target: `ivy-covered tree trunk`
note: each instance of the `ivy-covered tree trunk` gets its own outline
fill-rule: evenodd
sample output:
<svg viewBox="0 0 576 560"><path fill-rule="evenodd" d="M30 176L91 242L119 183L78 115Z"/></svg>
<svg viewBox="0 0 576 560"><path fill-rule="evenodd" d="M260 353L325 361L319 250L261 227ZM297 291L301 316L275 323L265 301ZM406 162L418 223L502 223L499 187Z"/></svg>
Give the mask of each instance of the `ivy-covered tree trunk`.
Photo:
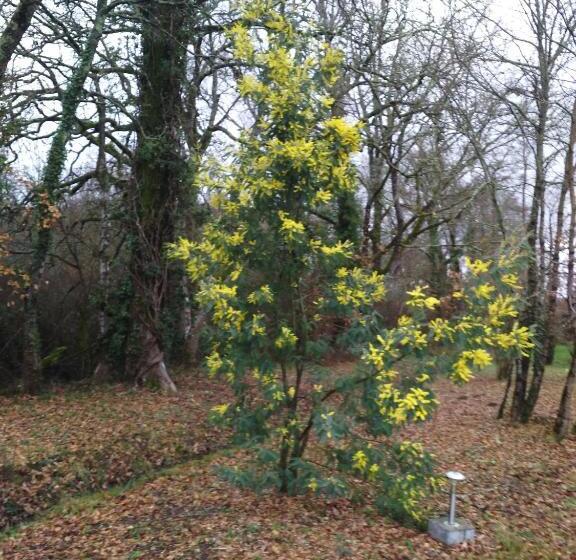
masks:
<svg viewBox="0 0 576 560"><path fill-rule="evenodd" d="M33 390L40 382L42 365L40 354L41 350L41 342L38 324L38 290L42 282L52 240L51 230L54 220L58 215L56 205L60 197L60 180L66 161L67 154L66 148L74 126L77 109L80 103L85 82L91 69L98 45L102 36L107 12L107 0L98 0L94 22L71 78L63 97L61 119L51 144L41 184L34 194L34 205L33 222L31 228L32 257L29 273L29 281L24 300L24 339L23 372L22 384L25 391Z"/></svg>
<svg viewBox="0 0 576 560"><path fill-rule="evenodd" d="M134 180L132 202L134 225L134 246L131 269L136 292L135 317L139 325L142 343L137 378L140 382L151 376L155 377L165 392L176 393L176 387L169 375L165 362L162 317L167 298L168 282L168 269L164 253L165 243L173 241L175 217L185 175L186 163L181 138L182 89L186 66L186 38L187 4L183 2L162 2L147 0L140 4L142 23L142 52L138 125L138 139L133 170Z"/></svg>

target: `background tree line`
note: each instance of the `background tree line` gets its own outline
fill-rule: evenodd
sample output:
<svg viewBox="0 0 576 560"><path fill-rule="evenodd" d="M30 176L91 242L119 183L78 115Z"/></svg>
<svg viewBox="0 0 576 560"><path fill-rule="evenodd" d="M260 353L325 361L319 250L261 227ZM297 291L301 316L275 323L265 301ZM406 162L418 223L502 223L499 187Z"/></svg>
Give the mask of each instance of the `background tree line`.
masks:
<svg viewBox="0 0 576 560"><path fill-rule="evenodd" d="M1 277L0 376L2 388L35 391L51 381L117 379L139 383L155 378L166 391L176 392L172 370L199 360L203 333L211 327L192 301L196 286L187 279L181 264L167 261L164 246L180 236L201 239L203 226L213 212L210 183L199 170L212 159L226 161L242 132L256 120L258 108L239 98L235 86L245 73L228 35L239 14L234 5L227 1L5 0L0 9L0 118L1 124L0 273ZM314 0L316 29L325 42L343 52L345 73L333 86L333 114L361 121L364 150L357 158L358 191L332 201L329 212L316 216L341 239L354 242L357 259L389 277L390 294L383 314L392 324L402 305L400 294L416 280L425 279L440 299L463 270L463 253L490 259L504 241L521 245L526 253L524 312L520 322L534 331L536 345L531 355L515 364L502 364L511 416L525 422L533 415L545 369L559 341L576 346L574 258L576 230L574 178L576 17L570 2L562 0L520 0L504 15L495 6L466 1L439 3L432 8L420 1ZM570 408L576 374L573 353L556 429L565 435L573 423Z"/></svg>

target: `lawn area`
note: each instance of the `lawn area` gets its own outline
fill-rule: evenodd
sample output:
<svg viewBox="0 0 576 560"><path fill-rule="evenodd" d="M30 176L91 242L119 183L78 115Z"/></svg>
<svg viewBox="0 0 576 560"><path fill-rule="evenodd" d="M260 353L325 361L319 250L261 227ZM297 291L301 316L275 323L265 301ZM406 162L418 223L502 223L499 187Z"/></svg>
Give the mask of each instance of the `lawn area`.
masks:
<svg viewBox="0 0 576 560"><path fill-rule="evenodd" d="M548 376L534 423L516 428L494 418L504 386L487 375L460 388L441 380L435 386L442 405L429 423L407 429L407 435L424 443L436 456L440 470L461 469L467 476L460 501L461 513L474 522L479 534L474 543L449 550L424 534L377 515L367 503L331 500L309 495L286 499L270 493L259 495L229 486L214 473L215 465L237 465L245 460L244 452L225 447L226 435L208 425L206 412L223 397L220 386L195 378L181 381L182 393L177 397L163 397L150 391L130 391L116 386L87 393L64 393L42 398L2 399L0 411L3 432L0 485L3 531L0 541L0 558L8 560L251 559L407 559L452 558L498 560L576 558L576 438L556 443L549 433L563 382L559 376ZM430 511L443 513L447 496L441 492L426 504Z"/></svg>
<svg viewBox="0 0 576 560"><path fill-rule="evenodd" d="M566 344L558 344L555 349L554 360L552 367L555 370L565 375L566 371L569 366L571 358L570 347Z"/></svg>

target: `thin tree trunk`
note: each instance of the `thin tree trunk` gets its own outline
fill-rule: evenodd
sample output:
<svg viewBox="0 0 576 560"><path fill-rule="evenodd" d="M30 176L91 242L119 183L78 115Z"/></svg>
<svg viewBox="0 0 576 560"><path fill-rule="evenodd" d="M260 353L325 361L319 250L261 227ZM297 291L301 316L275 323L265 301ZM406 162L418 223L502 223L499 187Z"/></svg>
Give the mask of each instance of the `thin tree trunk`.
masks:
<svg viewBox="0 0 576 560"><path fill-rule="evenodd" d="M430 245L427 254L430 261L431 270L430 271L430 283L433 293L439 297L443 297L448 292L448 273L446 260L443 252L438 223L431 222L429 232Z"/></svg>
<svg viewBox="0 0 576 560"><path fill-rule="evenodd" d="M576 97L573 103L569 138L565 160L563 181L558 203L556 223L556 230L553 245L549 283L547 311L547 325L548 335L546 343L546 363L551 364L554 358L555 336L553 327L557 306L558 292L560 281L560 276L559 272L564 224L565 205L567 194L572 192L574 183L574 146L576 143Z"/></svg>
<svg viewBox="0 0 576 560"><path fill-rule="evenodd" d="M526 229L528 249L528 259L525 308L521 321L522 325L533 329L535 344L530 356L523 357L515 381L511 414L513 420L525 423L530 419L538 399L545 368L544 344L546 339L546 327L545 322L542 318L542 279L540 275L539 243L540 229L540 217L545 195L546 184L545 169L545 137L548 115L548 85L547 78L543 77L542 89L539 93L541 97L538 101L538 123L536 127L535 181L534 190L528 223ZM532 375L530 380L530 370L532 370Z"/></svg>
<svg viewBox="0 0 576 560"><path fill-rule="evenodd" d="M107 380L110 375L110 365L107 353L106 344L109 332L109 324L108 305L110 282L110 263L109 252L111 241L111 228L109 212L109 205L110 189L108 171L106 165L106 107L104 101L100 101L98 105L99 125L99 147L96 172L100 188L100 215L99 248L99 294L98 317L99 337L98 362L93 375L94 381L99 382Z"/></svg>
<svg viewBox="0 0 576 560"><path fill-rule="evenodd" d="M75 121L77 108L80 102L84 85L89 73L103 32L107 9L107 0L98 0L94 22L80 57L79 62L72 74L68 87L63 96L61 120L52 141L42 181L34 196L34 220L32 228L32 260L29 273L30 281L25 294L24 310L25 314L24 331L23 388L28 391L33 390L38 384L41 378L42 362L40 358L41 344L38 321L38 290L42 282L46 263L52 240L51 228L55 217L55 206L59 198L60 179L65 166L67 154L66 149Z"/></svg>
<svg viewBox="0 0 576 560"><path fill-rule="evenodd" d="M514 365L514 360L509 358L503 358L501 357L496 359L497 371L497 380L508 380L512 376Z"/></svg>
<svg viewBox="0 0 576 560"><path fill-rule="evenodd" d="M508 377L504 394L497 414L497 419L502 419L505 414L510 391L515 370L517 372L520 366L519 360L513 360L511 364L510 372Z"/></svg>
<svg viewBox="0 0 576 560"><path fill-rule="evenodd" d="M187 337L187 352L191 365L197 365L200 360L199 352L200 348L200 337L208 319L208 313L202 310L199 310L192 325Z"/></svg>
<svg viewBox="0 0 576 560"><path fill-rule="evenodd" d="M564 387L554 427L554 431L560 439L565 438L570 432L575 423L573 407L573 400L576 387L576 339L573 344L571 360Z"/></svg>
<svg viewBox="0 0 576 560"><path fill-rule="evenodd" d="M554 431L561 438L567 436L574 425L573 401L576 383L576 302L574 299L576 287L575 277L576 237L576 192L573 181L569 192L570 198L570 217L568 241L568 257L567 290L566 298L569 317L569 323L568 334L572 337L573 343L571 361L560 403L558 411Z"/></svg>

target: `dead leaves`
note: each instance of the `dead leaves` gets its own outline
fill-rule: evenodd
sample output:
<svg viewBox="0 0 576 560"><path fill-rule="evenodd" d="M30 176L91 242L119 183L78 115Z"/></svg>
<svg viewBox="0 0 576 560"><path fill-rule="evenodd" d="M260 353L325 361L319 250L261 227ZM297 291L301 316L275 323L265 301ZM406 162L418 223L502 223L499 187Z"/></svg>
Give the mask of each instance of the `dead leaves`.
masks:
<svg viewBox="0 0 576 560"><path fill-rule="evenodd" d="M66 394L54 395L47 399L37 398L1 399L0 420L3 432L0 457L0 529L22 522L54 504L64 496L106 489L207 452L221 443L222 435L206 422L209 405L221 389L207 383L197 384L194 401L183 398L171 398L145 391L136 392L120 387L75 395Z"/></svg>
<svg viewBox="0 0 576 560"><path fill-rule="evenodd" d="M231 487L216 476L214 466L220 463L232 466L248 459L242 452L232 451L189 462L120 495L113 490L95 496L93 504L86 497L0 543L0 557L9 560L130 560L211 560L224 559L277 560L317 560L347 558L363 560L483 559L487 560L572 559L576 550L576 441L572 438L558 445L550 436L546 422L516 428L494 419L494 406L502 391L500 383L480 378L462 389L438 382L441 407L433 422L410 428L410 436L421 440L435 453L441 469L456 468L463 470L469 479L461 487L460 514L472 520L479 532L477 540L467 545L448 550L424 534L398 526L362 505L339 499L331 502L310 495L284 499L270 492L261 495ZM167 457L176 457L172 442L181 437L186 425L188 441L178 443L190 452L201 453L216 446L205 426L200 430L193 419L203 417L197 406L210 408L209 395L196 386L190 386L196 408L190 407L186 394L178 401L141 393L102 398L107 405L91 412L87 400L82 405L67 402L91 429L87 440L68 433L55 438L49 450L62 453L63 438L77 446L66 447L76 459L83 450L104 451L106 442L130 441L129 448L154 458L164 445ZM538 414L544 418L551 416L561 386L549 381ZM135 471L133 453L115 453L107 468L113 473ZM42 437L28 437L28 443L20 447L29 462L42 460L34 450ZM439 494L427 505L439 514L446 509L446 495ZM91 464L87 459L80 465L88 469L87 478L107 458L100 454ZM17 421L17 415L27 417L23 410L11 415L23 432L30 434L27 421ZM45 425L55 419L70 421L71 416L48 415ZM71 459L60 456L60 472L65 472ZM108 420L104 422L94 417L108 410ZM43 426L42 435L52 433L48 425ZM117 415L123 419L115 429ZM163 412L161 422L154 412Z"/></svg>

